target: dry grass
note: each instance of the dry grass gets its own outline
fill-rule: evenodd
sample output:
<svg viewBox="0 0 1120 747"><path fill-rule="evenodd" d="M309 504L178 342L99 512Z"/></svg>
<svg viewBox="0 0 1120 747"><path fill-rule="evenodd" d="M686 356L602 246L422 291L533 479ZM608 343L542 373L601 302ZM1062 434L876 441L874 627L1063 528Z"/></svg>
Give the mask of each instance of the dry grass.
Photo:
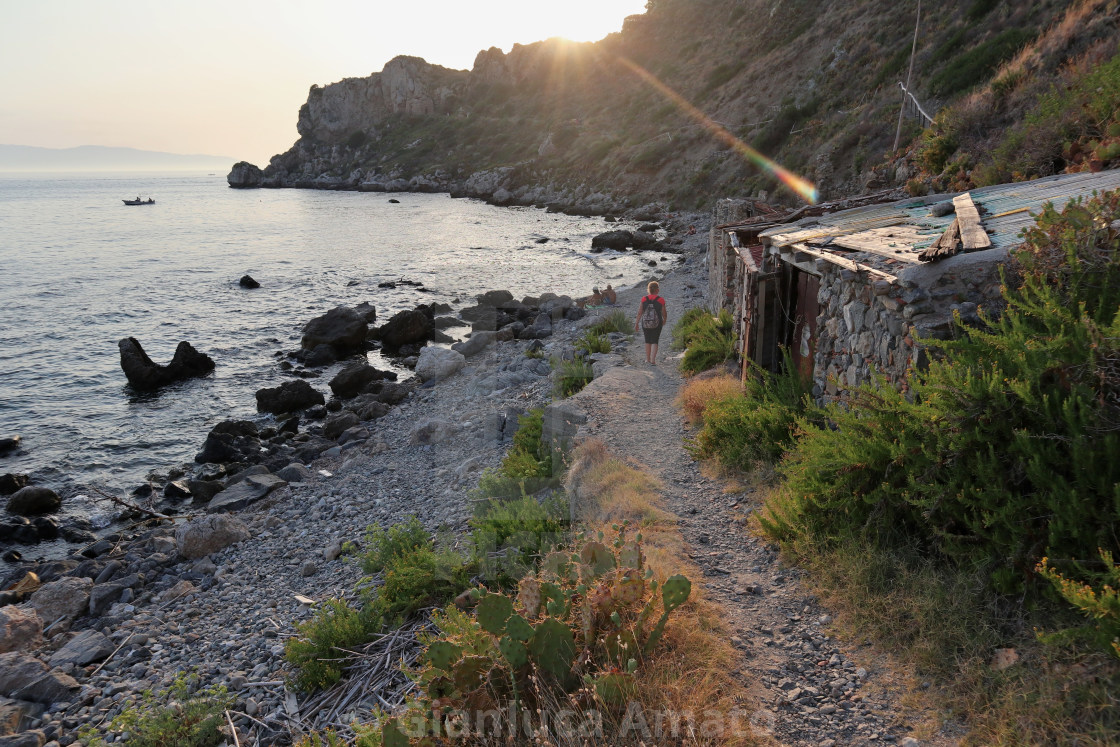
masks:
<svg viewBox="0 0 1120 747"><path fill-rule="evenodd" d="M730 643L721 608L702 596L700 569L690 561L674 517L659 506L658 482L612 455L602 441L590 440L575 450L566 486L575 506L581 507L578 519L583 525L609 533L611 525L627 520L640 527L647 564L661 580L679 572L694 581L690 601L671 615L659 652L643 662L637 673L638 699L652 725L652 714L667 712L692 715L679 726L679 741L666 734L658 743L747 746L772 743L766 736L751 734L750 721L753 708L744 702L742 685L734 677L739 654ZM702 733L704 722L725 724L723 733ZM733 717L741 728L735 734L730 727Z"/></svg>
<svg viewBox="0 0 1120 747"><path fill-rule="evenodd" d="M738 379L726 373L719 373L711 376L699 375L689 380L682 386L676 402L678 406L690 424L695 425L702 423L704 409L707 403L742 393L744 389Z"/></svg>

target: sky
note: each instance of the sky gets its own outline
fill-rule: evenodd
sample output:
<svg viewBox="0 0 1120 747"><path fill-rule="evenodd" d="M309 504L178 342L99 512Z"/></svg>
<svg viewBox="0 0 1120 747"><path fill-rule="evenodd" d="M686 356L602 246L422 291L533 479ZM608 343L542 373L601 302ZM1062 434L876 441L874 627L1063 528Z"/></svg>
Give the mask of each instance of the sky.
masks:
<svg viewBox="0 0 1120 747"><path fill-rule="evenodd" d="M592 42L621 29L624 17L644 11L646 0L209 0L157 0L153 2L109 0L0 0L0 144L63 148L85 145L122 146L175 153L218 155L265 165L271 156L287 150L297 138L296 118L310 87L378 72L393 57L407 53L455 69L470 69L478 51L496 46L508 52L514 43L529 43L555 36Z"/></svg>

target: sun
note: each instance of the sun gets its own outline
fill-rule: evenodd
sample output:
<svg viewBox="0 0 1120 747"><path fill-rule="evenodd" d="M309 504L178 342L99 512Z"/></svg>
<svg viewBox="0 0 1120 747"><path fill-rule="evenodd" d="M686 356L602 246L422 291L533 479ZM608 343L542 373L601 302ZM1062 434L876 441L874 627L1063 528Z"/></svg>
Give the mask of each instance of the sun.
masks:
<svg viewBox="0 0 1120 747"><path fill-rule="evenodd" d="M548 28L548 37L559 37L576 42L597 41L614 32L620 31L624 20L627 16L644 13L647 0L569 0L564 3L545 3L523 2L521 14L530 17L539 16L540 28Z"/></svg>

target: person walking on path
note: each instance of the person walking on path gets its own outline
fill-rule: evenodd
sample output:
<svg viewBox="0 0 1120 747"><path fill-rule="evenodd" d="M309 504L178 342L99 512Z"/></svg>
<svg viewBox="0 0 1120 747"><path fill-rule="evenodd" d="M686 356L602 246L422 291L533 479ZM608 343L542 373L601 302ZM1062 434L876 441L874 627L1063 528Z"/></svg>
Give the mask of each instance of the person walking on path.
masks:
<svg viewBox="0 0 1120 747"><path fill-rule="evenodd" d="M659 296L659 282L651 281L647 287L648 295L642 298L635 325L635 333L640 327L644 332L647 363L656 364L659 339L662 330L666 322L666 313L665 300Z"/></svg>

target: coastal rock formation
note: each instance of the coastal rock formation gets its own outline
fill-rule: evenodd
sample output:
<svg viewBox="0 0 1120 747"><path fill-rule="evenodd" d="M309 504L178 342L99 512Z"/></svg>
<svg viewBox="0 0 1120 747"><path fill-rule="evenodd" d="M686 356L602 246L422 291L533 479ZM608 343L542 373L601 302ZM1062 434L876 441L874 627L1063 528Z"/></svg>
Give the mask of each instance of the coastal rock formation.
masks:
<svg viewBox="0 0 1120 747"><path fill-rule="evenodd" d="M299 379L286 382L277 387L263 388L256 392L256 397L258 410L275 414L296 412L311 406L325 404L325 399L322 393L318 392L306 380Z"/></svg>
<svg viewBox="0 0 1120 747"><path fill-rule="evenodd" d="M227 181L230 187L235 188L256 188L261 186L262 178L262 170L258 167L246 161L242 161L235 164L227 177Z"/></svg>
<svg viewBox="0 0 1120 747"><path fill-rule="evenodd" d="M42 622L35 610L26 610L17 606L8 606L0 608L0 654L24 649L29 647L41 638L43 626Z"/></svg>
<svg viewBox="0 0 1120 747"><path fill-rule="evenodd" d="M353 308L343 306L339 306L318 317L312 319L304 326L301 347L306 350L312 350L322 344L330 345L337 353L344 354L361 350L368 333L368 325L365 317Z"/></svg>
<svg viewBox="0 0 1120 747"><path fill-rule="evenodd" d="M195 461L201 464L216 464L243 460L259 453L261 446L256 425L252 421L230 420L219 423L209 432L202 448L196 456ZM193 494L197 495L194 488L189 480L188 484Z"/></svg>
<svg viewBox="0 0 1120 747"><path fill-rule="evenodd" d="M215 363L210 357L199 352L187 341L180 342L170 363L166 365L156 364L149 358L137 339L129 337L118 341L121 367L131 385L139 390L153 390L170 383L192 377L204 376L215 368Z"/></svg>
<svg viewBox="0 0 1120 747"><path fill-rule="evenodd" d="M220 492L213 497L208 504L206 509L208 513L215 513L227 511L237 511L260 500L277 488L287 484L282 478L267 472L263 474L253 474Z"/></svg>
<svg viewBox="0 0 1120 747"><path fill-rule="evenodd" d="M29 479L28 475L22 474L6 473L0 476L0 495L10 495L22 488L28 485Z"/></svg>
<svg viewBox="0 0 1120 747"><path fill-rule="evenodd" d="M415 370L418 377L425 382L431 381L440 382L458 371L465 365L465 356L460 352L444 348L432 347L425 347L421 352Z"/></svg>
<svg viewBox="0 0 1120 747"><path fill-rule="evenodd" d="M429 339L434 329L433 316L421 309L400 311L378 329L379 338L385 348L392 349L398 349L406 345L424 342Z"/></svg>
<svg viewBox="0 0 1120 747"><path fill-rule="evenodd" d="M218 551L230 545L250 538L251 534L244 522L230 515L218 514L192 520L178 527L175 534L175 543L179 553L186 559L197 559Z"/></svg>
<svg viewBox="0 0 1120 747"><path fill-rule="evenodd" d="M5 437L0 438L0 455L2 455L18 450L21 444L21 436L17 435Z"/></svg>
<svg viewBox="0 0 1120 747"><path fill-rule="evenodd" d="M396 374L392 372L380 371L363 360L349 364L339 371L331 380L329 385L335 396L344 399L352 398L363 392L372 383L387 380L396 380Z"/></svg>
<svg viewBox="0 0 1120 747"><path fill-rule="evenodd" d="M48 488L36 486L28 486L20 489L10 496L7 505L8 511L19 516L34 516L56 512L61 506L61 498L56 492Z"/></svg>
<svg viewBox="0 0 1120 747"><path fill-rule="evenodd" d="M0 695L7 697L39 703L69 702L80 688L79 683L72 677L57 669L53 669L32 656L21 653L11 652L0 655Z"/></svg>
<svg viewBox="0 0 1120 747"><path fill-rule="evenodd" d="M242 288L251 289L255 289L260 287L260 283L250 276L246 274L239 279L239 284Z"/></svg>

